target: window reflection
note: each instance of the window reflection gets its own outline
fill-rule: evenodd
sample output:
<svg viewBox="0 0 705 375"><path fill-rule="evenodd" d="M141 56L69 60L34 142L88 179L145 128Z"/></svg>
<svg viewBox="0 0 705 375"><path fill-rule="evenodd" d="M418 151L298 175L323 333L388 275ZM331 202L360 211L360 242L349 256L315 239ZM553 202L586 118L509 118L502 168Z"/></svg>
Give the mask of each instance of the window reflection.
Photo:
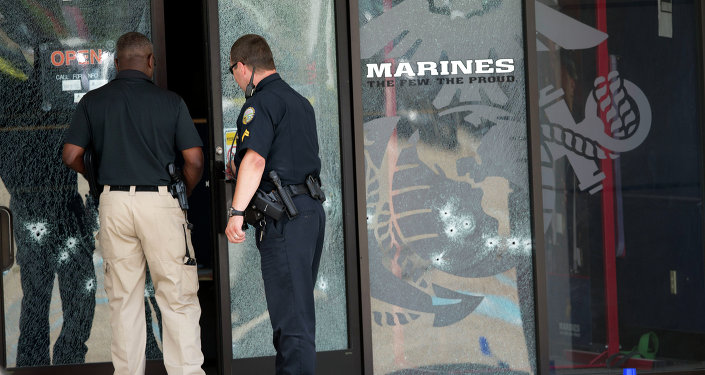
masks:
<svg viewBox="0 0 705 375"><path fill-rule="evenodd" d="M126 31L134 30L150 34L150 5L148 1L109 1L77 2L38 0L34 1L3 0L0 4L0 181L0 205L9 205L14 217L14 232L16 243L16 264L3 274L4 329L8 367L36 366L110 361L110 337L102 333L108 330L108 306L102 283L102 260L92 235L98 230L97 213L94 203L86 199L87 187L84 180L61 163L63 136L76 104L85 92L101 86L113 77L112 51L115 39ZM148 358L161 358L157 327L148 338ZM152 327L152 311L147 302L146 318Z"/></svg>
<svg viewBox="0 0 705 375"><path fill-rule="evenodd" d="M676 1L665 14L659 7L662 2L636 3L587 1L536 1L540 122L542 137L542 168L551 363L558 373L576 373L590 367L595 373L608 372L610 368L637 368L640 373L655 369L702 367L702 353L695 349L705 333L705 287L703 267L702 154L698 87L697 2Z"/></svg>

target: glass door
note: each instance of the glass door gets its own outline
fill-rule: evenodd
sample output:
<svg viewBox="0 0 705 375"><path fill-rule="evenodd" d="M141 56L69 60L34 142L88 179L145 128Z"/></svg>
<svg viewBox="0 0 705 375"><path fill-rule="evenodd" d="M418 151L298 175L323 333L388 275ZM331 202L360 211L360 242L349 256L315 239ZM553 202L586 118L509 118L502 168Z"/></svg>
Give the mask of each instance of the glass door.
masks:
<svg viewBox="0 0 705 375"><path fill-rule="evenodd" d="M151 37L153 4L145 0L103 0L90 2L35 0L4 0L0 5L0 206L8 206L12 214L15 243L14 262L5 266L2 276L2 323L5 334L0 339L4 345L0 357L4 367L14 368L15 373L65 372L91 368L90 373L111 371L109 312L107 298L103 286L103 261L95 236L99 226L96 207L86 198L88 188L85 180L62 164L61 155L64 135L76 104L86 92L106 84L115 74L113 61L116 39L127 31L138 31ZM145 293L145 318L148 322L147 358L161 359L158 311L152 289L148 287ZM53 369L45 366L89 364L103 364ZM3 259L11 259L11 254L3 254Z"/></svg>
<svg viewBox="0 0 705 375"><path fill-rule="evenodd" d="M271 47L278 72L284 80L311 102L315 110L322 164L321 176L327 198L324 206L327 217L324 248L314 293L316 302L316 347L318 351L318 372L323 373L357 373L361 363L358 328L356 250L354 242L353 215L344 215L354 209L353 193L344 187L342 181L353 173L351 163L345 164L346 157L341 140L351 127L339 104L346 91L339 81L338 73L350 61L340 60L341 52L335 38L343 39L340 29L336 35L337 19L346 22L345 7L330 0L293 1L287 0L271 2L219 0L215 9L209 9L209 24L211 28L211 74L215 129L216 159L220 167L221 207L222 214L232 198L232 184L224 182L223 165L236 129L236 120L245 98L228 72L230 47L239 36L251 33L263 35ZM223 339L224 353L234 359L233 372L247 372L251 363L252 371L263 372L274 366L272 338L272 330L266 305L260 267L260 257L252 235L246 243L238 245L226 244L223 233L225 222L220 227L221 308L223 331L228 330Z"/></svg>

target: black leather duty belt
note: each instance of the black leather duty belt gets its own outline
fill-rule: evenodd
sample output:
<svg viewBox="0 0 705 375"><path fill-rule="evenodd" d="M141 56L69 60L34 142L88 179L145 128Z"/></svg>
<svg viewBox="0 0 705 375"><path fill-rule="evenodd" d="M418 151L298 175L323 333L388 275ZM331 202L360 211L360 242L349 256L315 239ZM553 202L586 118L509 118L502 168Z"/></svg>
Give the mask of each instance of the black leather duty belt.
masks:
<svg viewBox="0 0 705 375"><path fill-rule="evenodd" d="M310 192L306 184L298 184L296 185L288 185L283 188L287 189L289 192L291 197L292 197L305 194L310 194Z"/></svg>
<svg viewBox="0 0 705 375"><path fill-rule="evenodd" d="M135 187L135 191L138 192L158 192L159 190L159 186L141 185L136 185ZM110 187L110 191L130 191L131 186L129 185L111 185Z"/></svg>

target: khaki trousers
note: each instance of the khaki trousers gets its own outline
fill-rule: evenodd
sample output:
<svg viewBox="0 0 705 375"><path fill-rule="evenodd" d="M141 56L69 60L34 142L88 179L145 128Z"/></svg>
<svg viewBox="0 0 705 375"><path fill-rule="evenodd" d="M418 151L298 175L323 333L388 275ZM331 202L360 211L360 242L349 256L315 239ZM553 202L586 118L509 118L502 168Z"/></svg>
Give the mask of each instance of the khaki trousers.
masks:
<svg viewBox="0 0 705 375"><path fill-rule="evenodd" d="M155 288L156 300L161 311L163 331L163 356L166 369L169 375L204 375L201 367L204 358L201 351L199 318L201 311L197 295L198 279L196 266L183 265L187 246L194 257L189 231L185 226L185 217L178 204L165 187L159 187L159 192L135 192L133 186L129 192L111 191L108 185L100 197L99 211L100 223L99 240L105 264L105 287L109 300L112 333L111 352L116 375L140 375L145 373L146 326L144 301L145 285L145 260L149 267Z"/></svg>

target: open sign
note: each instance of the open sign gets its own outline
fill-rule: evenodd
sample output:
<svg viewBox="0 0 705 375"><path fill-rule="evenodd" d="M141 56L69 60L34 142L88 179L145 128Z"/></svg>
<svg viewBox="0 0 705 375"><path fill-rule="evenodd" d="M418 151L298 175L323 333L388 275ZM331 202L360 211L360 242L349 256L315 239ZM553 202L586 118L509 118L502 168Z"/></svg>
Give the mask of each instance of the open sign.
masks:
<svg viewBox="0 0 705 375"><path fill-rule="evenodd" d="M82 65L102 64L102 49L95 50L91 49L89 50L77 50L55 51L50 55L51 64L57 67L64 65L68 66L73 64Z"/></svg>

